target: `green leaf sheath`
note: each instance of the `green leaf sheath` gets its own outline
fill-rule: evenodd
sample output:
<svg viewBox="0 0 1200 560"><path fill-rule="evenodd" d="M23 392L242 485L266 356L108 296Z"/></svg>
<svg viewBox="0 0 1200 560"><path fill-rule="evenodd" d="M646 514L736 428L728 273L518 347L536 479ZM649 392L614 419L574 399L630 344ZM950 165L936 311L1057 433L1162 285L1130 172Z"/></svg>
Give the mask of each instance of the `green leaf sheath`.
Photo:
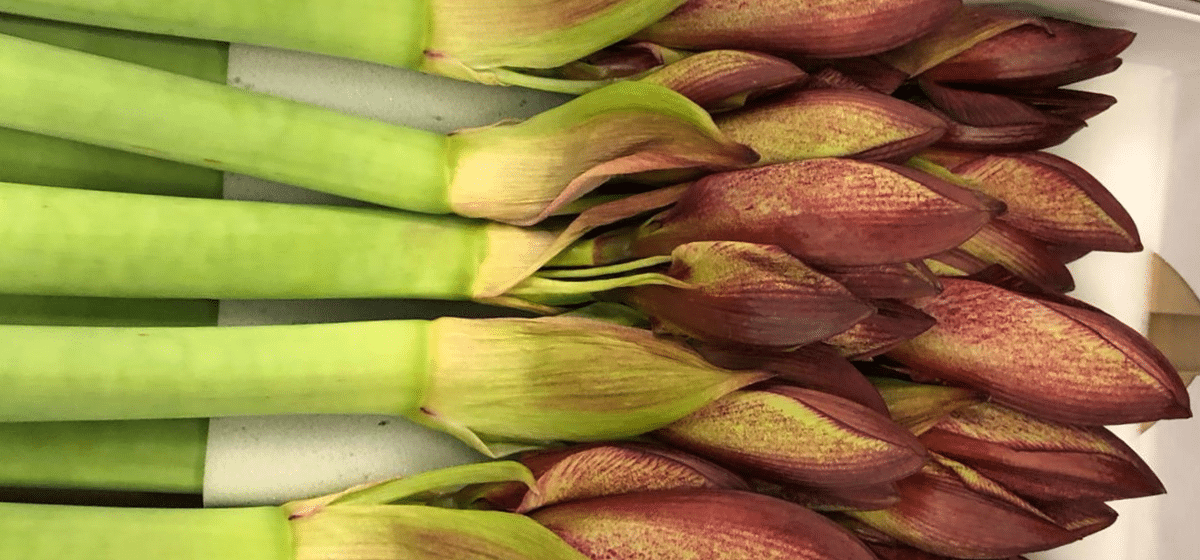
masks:
<svg viewBox="0 0 1200 560"><path fill-rule="evenodd" d="M0 253L0 292L48 295L233 299L398 297L458 300L470 299L477 274L488 249L487 222L360 208L170 197L0 184L0 234L6 249Z"/></svg>
<svg viewBox="0 0 1200 560"><path fill-rule="evenodd" d="M0 366L0 421L107 420L293 414L416 414L422 400L428 374L427 321L410 320L327 324L230 327L128 328L15 326L0 325L0 352L7 357Z"/></svg>
<svg viewBox="0 0 1200 560"><path fill-rule="evenodd" d="M291 530L283 510L277 507L208 509L160 509L112 508L0 503L0 556L13 559L36 560L294 560L295 554Z"/></svg>
<svg viewBox="0 0 1200 560"><path fill-rule="evenodd" d="M428 213L449 213L447 138L440 134L407 128L137 65L8 36L0 36L0 126L17 129L228 171L237 172L374 203Z"/></svg>
<svg viewBox="0 0 1200 560"><path fill-rule="evenodd" d="M0 129L0 181L54 186L216 198L221 197L223 174L219 171L12 129ZM218 83L225 83L228 59L228 44L137 33L62 23L0 14L0 33L144 65Z"/></svg>
<svg viewBox="0 0 1200 560"><path fill-rule="evenodd" d="M202 492L207 434L207 419L172 419L104 422L34 422L0 423L0 449L5 449L5 460L0 462L0 487L81 488L126 491L187 493L198 494Z"/></svg>
<svg viewBox="0 0 1200 560"><path fill-rule="evenodd" d="M0 11L36 17L146 32L288 48L363 60L407 68L416 68L423 57L430 21L428 0L197 0L165 2L152 0L35 0L31 1L0 1Z"/></svg>

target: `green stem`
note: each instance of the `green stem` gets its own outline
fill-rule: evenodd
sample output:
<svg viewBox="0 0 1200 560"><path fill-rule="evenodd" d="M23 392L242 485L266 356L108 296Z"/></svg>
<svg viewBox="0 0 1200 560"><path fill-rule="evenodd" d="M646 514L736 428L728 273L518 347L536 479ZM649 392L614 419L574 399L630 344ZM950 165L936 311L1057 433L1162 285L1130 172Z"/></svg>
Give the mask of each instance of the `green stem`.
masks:
<svg viewBox="0 0 1200 560"><path fill-rule="evenodd" d="M25 560L201 560L227 559L248 560L291 560L295 558L291 528L282 509L276 507L215 509L160 509L110 508L0 503L0 556Z"/></svg>
<svg viewBox="0 0 1200 560"><path fill-rule="evenodd" d="M475 281L488 251L488 232L495 228L519 229L481 222L359 208L183 198L0 184L0 231L6 248L0 256L0 293L118 297L209 298L217 299L272 298L396 297L464 300L471 298Z"/></svg>
<svg viewBox="0 0 1200 560"><path fill-rule="evenodd" d="M109 490L201 494L203 485L208 419L174 419L109 422L46 422L0 423L0 449L6 450L6 459L0 462L0 487L91 488Z"/></svg>
<svg viewBox="0 0 1200 560"><path fill-rule="evenodd" d="M180 418L280 414L414 414L421 405L428 371L427 321L382 321L338 324L236 327L135 328L0 326L0 354L7 357L0 365L0 386L6 387L0 405L0 421L113 420L148 418Z"/></svg>
<svg viewBox="0 0 1200 560"><path fill-rule="evenodd" d="M227 171L237 172L389 206L431 213L449 213L447 138L439 134L402 127L115 60L7 36L0 38L0 125Z"/></svg>

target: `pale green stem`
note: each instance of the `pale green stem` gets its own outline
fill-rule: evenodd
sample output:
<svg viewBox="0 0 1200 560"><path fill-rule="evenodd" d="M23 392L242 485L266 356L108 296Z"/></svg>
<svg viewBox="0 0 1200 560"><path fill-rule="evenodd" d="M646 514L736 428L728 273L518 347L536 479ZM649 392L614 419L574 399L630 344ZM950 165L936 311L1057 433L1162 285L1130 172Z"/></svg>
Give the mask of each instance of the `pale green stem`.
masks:
<svg viewBox="0 0 1200 560"><path fill-rule="evenodd" d="M447 139L441 134L411 129L89 54L6 36L0 36L0 126L18 129L203 166L255 176L379 204L430 213L449 213Z"/></svg>
<svg viewBox="0 0 1200 560"><path fill-rule="evenodd" d="M27 560L293 560L295 556L291 527L282 509L277 507L215 509L161 509L111 508L0 503L0 557Z"/></svg>
<svg viewBox="0 0 1200 560"><path fill-rule="evenodd" d="M428 375L428 322L415 320L281 326L140 328L0 326L0 386L6 388L0 398L0 421L108 420L286 414L418 414Z"/></svg>
<svg viewBox="0 0 1200 560"><path fill-rule="evenodd" d="M0 423L0 449L5 449L6 459L0 462L0 487L85 488L126 491L165 492L198 494L202 492L208 423L208 419L173 419L105 422L34 422Z"/></svg>
<svg viewBox="0 0 1200 560"><path fill-rule="evenodd" d="M168 197L0 184L0 230L5 249L0 255L0 293L121 297L214 298L399 297L467 300L487 249L487 223L371 209Z"/></svg>
<svg viewBox="0 0 1200 560"><path fill-rule="evenodd" d="M0 2L0 11L25 14L29 16L147 32L280 47L346 57L408 68L417 68L422 60L430 21L428 0L357 0L350 2L337 0L193 0L182 2L123 0L5 0Z"/></svg>

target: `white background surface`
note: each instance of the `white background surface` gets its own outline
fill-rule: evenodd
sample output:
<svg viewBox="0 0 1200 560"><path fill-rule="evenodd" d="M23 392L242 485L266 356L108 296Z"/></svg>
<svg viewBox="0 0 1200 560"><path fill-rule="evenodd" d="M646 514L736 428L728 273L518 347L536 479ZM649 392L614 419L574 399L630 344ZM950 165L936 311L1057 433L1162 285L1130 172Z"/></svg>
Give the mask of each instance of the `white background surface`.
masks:
<svg viewBox="0 0 1200 560"><path fill-rule="evenodd" d="M1200 107L1200 16L1132 0L1046 0L1029 3L1092 23L1131 29L1139 33L1120 71L1080 86L1118 96L1119 103L1054 152L1072 159L1096 175L1124 203L1138 223L1147 251L1160 252L1195 287L1200 287L1200 257L1195 248L1200 212ZM268 503L330 491L353 484L478 459L476 454L449 437L411 426L401 419L367 417L290 417L267 419L219 419L212 422L205 490L208 505ZM532 115L564 99L545 93L478 86L365 64L310 55L239 46L231 51L231 83L410 126L442 131L488 123L502 118ZM1129 427L1116 428L1153 466L1168 487L1168 496L1115 503L1122 516L1113 528L1068 547L1037 556L1044 559L1181 560L1200 557L1200 534L1191 516L1200 501L1200 484L1193 473L1200 462L1200 420L1164 422L1142 436ZM479 311L471 306L405 302L222 302L221 321L225 324L274 323L431 316L441 311L465 316ZM1079 287L1075 295L1094 303L1131 325L1144 330L1146 321L1148 253L1132 255L1093 255L1072 265ZM327 203L331 197L231 175L226 180L226 197ZM1192 0L1158 0L1165 4L1188 4Z"/></svg>

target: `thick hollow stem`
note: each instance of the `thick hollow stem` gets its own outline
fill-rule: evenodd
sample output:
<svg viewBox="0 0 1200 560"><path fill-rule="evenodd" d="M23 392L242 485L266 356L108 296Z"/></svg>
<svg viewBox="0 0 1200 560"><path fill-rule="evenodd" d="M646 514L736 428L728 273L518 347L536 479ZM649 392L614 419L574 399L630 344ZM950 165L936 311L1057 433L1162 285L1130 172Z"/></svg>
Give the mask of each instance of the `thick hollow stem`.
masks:
<svg viewBox="0 0 1200 560"><path fill-rule="evenodd" d="M253 298L411 297L464 300L471 297L476 277L488 252L488 232L500 228L518 230L512 226L369 209L167 197L0 184L0 231L6 248L0 256L0 293L118 297Z"/></svg>
<svg viewBox="0 0 1200 560"><path fill-rule="evenodd" d="M364 60L401 67L415 68L422 59L429 25L428 0L357 0L350 2L335 0L206 0L164 3L151 0L45 0L27 1L0 1L0 11L58 20L155 33L288 48Z"/></svg>
<svg viewBox="0 0 1200 560"><path fill-rule="evenodd" d="M87 488L110 490L198 494L202 493L208 419L173 419L111 422L36 422L0 423L0 449L7 450L6 459L0 462L0 487Z"/></svg>
<svg viewBox="0 0 1200 560"><path fill-rule="evenodd" d="M86 507L0 503L0 556L27 560L148 560L157 559L190 560L236 559L241 560L291 560L295 558L291 529L282 509L274 507L214 509L154 509Z"/></svg>
<svg viewBox="0 0 1200 560"><path fill-rule="evenodd" d="M406 128L128 63L12 37L0 37L0 126L33 132L228 171L237 172L389 206L431 213L448 213L446 139L440 134Z"/></svg>
<svg viewBox="0 0 1200 560"><path fill-rule="evenodd" d="M0 400L0 421L107 420L150 418L178 418L278 414L395 414L416 413L425 388L428 365L427 321L382 321L343 324L233 327L132 328L0 326L0 353L7 357L0 366L0 385L6 388Z"/></svg>

